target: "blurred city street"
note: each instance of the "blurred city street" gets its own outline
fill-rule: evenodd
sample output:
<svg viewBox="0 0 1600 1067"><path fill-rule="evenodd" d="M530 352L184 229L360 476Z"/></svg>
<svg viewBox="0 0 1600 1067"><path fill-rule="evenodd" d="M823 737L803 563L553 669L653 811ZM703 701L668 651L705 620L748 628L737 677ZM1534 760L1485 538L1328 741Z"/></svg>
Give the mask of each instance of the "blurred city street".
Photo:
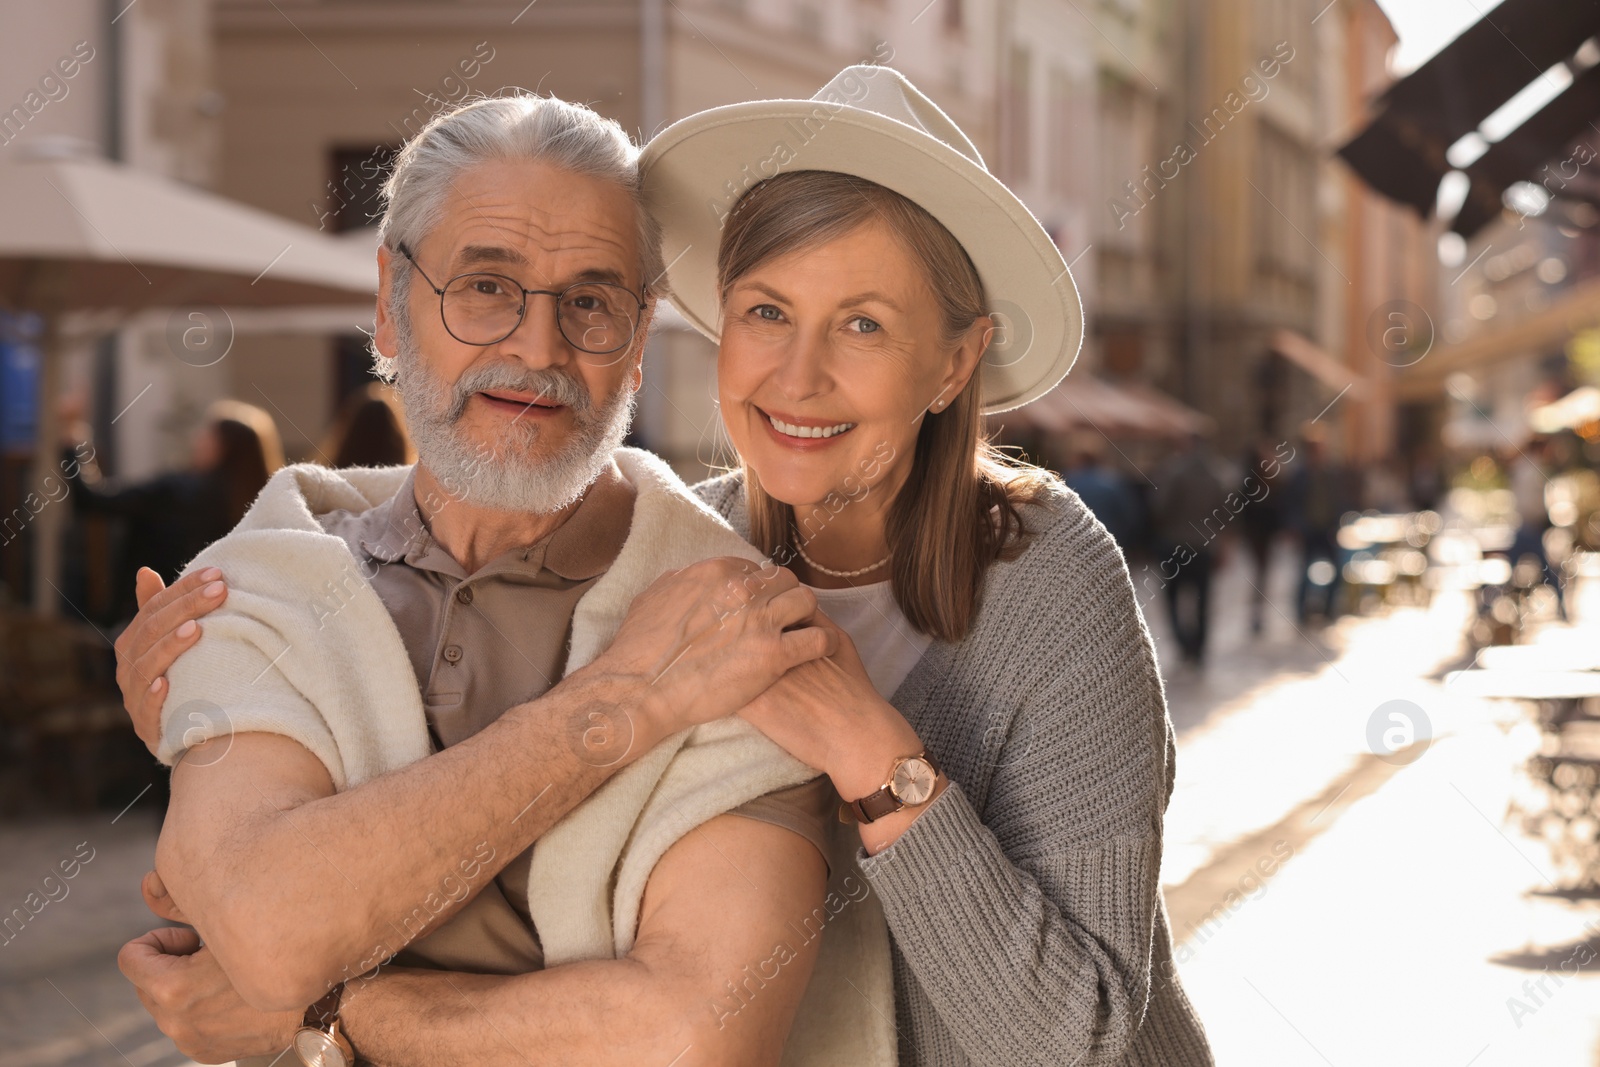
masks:
<svg viewBox="0 0 1600 1067"><path fill-rule="evenodd" d="M1169 702L1179 729L1177 783L1167 818L1164 878L1183 980L1206 1023L1220 1064L1568 1065L1594 1067L1600 994L1593 958L1578 946L1600 944L1600 897L1568 893L1548 848L1520 832L1507 809L1526 789L1522 764L1538 745L1538 733L1524 707L1453 694L1439 675L1469 654L1462 637L1470 606L1464 596L1439 595L1430 608L1398 608L1376 617L1347 617L1321 631L1299 631L1285 614L1270 613L1261 638L1251 639L1243 606L1252 590L1236 566L1218 575L1217 656L1203 672L1168 669ZM1367 746L1367 723L1374 709L1392 698L1413 700L1432 720L1433 742L1407 765L1387 764ZM1282 552L1274 575L1283 591L1293 575ZM1580 588L1592 624L1600 589ZM1166 630L1163 611L1147 613L1159 644ZM1274 869L1263 878L1257 866L1265 857Z"/></svg>
<svg viewBox="0 0 1600 1067"><path fill-rule="evenodd" d="M136 1067L180 1067L189 1063L159 1031L116 966L115 957L122 944L161 923L148 913L139 894L139 881L152 864L157 825L147 795L120 818L113 812L0 826L0 848L7 859L0 877L0 892L8 905L19 904L83 844L91 858L66 885L66 895L51 901L0 949L0 1029L10 1038L0 1060L5 1067L128 1063Z"/></svg>
<svg viewBox="0 0 1600 1067"><path fill-rule="evenodd" d="M999 595L991 520L1036 500L1076 516L1081 504L1120 547L1153 638L1176 735L1177 765L1161 843L1175 967L1194 1017L1161 994L1130 1039L1225 1067L1600 1067L1600 0L0 0L0 1067L195 1067L145 1011L117 951L158 924L138 891L150 867L169 785L118 692L136 673L185 678L162 658L143 567L206 603L238 574L271 567L220 618L251 618L263 598L285 597L270 649L238 635L200 641L201 733L329 725L344 776L320 829L383 878L311 883L277 840L255 840L263 881L194 860L229 920L188 913L218 947L286 899L300 905L236 958L259 963L277 951L295 1008L354 973L328 966L341 939L399 950L423 937L426 917L390 947L385 890L436 898L431 884L386 877L537 775L596 768L585 728L564 763L561 745L477 745L522 766L450 779L462 802L439 804L424 754L464 742L506 718L551 729L572 690L541 704L581 650L690 631L652 624L583 632L619 582L727 531L683 499L682 531L638 519L634 468L693 483L737 471L723 515L841 613L859 644L861 700L827 699L806 724L824 753L774 740L813 768L919 738L854 800L913 808L946 776L977 802L1004 855L886 915L903 951L936 922L932 962L975 996L972 955L1009 951L1021 979L978 1014L993 1047L973 1061L1056 1058L1117 1028L1123 975L1083 981L1075 947L1148 923L1155 875L1147 813L1164 783L1138 758L1092 762L1092 744L1044 763L1038 777L981 778L1036 753L1030 714L1104 669L1114 700L1076 706L1070 737L1109 737L1148 758L1153 705L1143 660L1085 653L1079 612L1121 612L1100 634L1136 634L1126 609L1065 552L1028 585L1043 610ZM535 898L591 883L534 876L532 859L504 869L505 925L459 955L461 972L514 975L544 965ZM931 1050L970 1042L925 968L898 1002L920 1013L900 1059L943 1063ZM1068 882L1125 850L1138 879L1113 909L1045 885L1056 863ZM621 910L581 909L598 926L576 942L610 947L621 914L622 854L581 837ZM346 732L368 682L398 685L419 716ZM496 820L511 856L544 846L558 819ZM672 711L745 691L707 681ZM1005 908L1042 887L1058 916ZM419 833L365 833L396 808ZM1026 779L1029 812L1013 811L1005 789ZM289 667L339 680L335 698Z"/></svg>
<svg viewBox="0 0 1600 1067"><path fill-rule="evenodd" d="M1247 605L1254 591L1235 554L1217 575L1213 645L1205 667L1183 665L1173 653L1164 602L1147 605L1179 735L1177 781L1166 823L1165 887L1181 975L1208 1028L1220 1064L1277 1067L1299 1064L1590 1067L1600 1062L1600 964L1579 947L1600 944L1600 894L1565 892L1564 873L1543 843L1523 835L1509 811L1526 789L1523 763L1538 745L1538 732L1523 706L1453 694L1442 675L1471 658L1463 637L1472 606L1463 594L1439 594L1429 607L1403 606L1302 630L1286 608L1296 563L1289 545L1274 552L1264 631L1251 635ZM2 899L20 899L54 863L85 841L96 851L69 891L0 953L0 1020L14 1040L0 1067L79 1067L126 1062L138 1067L180 1067L189 1062L162 1037L114 966L120 944L154 926L136 891L155 841L148 795L115 821L106 814L0 829ZM1367 723L1374 709L1392 698L1414 701L1431 722L1432 738L1408 763L1387 762L1368 746ZM1600 621L1600 588L1592 581L1573 590L1575 620Z"/></svg>

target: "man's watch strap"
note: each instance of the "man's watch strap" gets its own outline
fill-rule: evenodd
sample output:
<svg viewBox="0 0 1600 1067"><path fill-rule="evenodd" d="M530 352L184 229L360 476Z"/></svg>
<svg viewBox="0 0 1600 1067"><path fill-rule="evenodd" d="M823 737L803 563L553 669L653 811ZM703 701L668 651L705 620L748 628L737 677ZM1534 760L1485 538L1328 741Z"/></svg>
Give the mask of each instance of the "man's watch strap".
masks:
<svg viewBox="0 0 1600 1067"><path fill-rule="evenodd" d="M343 1032L339 1012L344 983L341 982L306 1010L301 1026L294 1036L293 1048L297 1057L305 1067L357 1067L360 1061L349 1039Z"/></svg>
<svg viewBox="0 0 1600 1067"><path fill-rule="evenodd" d="M335 986L322 998L307 1008L301 1026L327 1031L338 1018L338 1012L345 984L341 982Z"/></svg>

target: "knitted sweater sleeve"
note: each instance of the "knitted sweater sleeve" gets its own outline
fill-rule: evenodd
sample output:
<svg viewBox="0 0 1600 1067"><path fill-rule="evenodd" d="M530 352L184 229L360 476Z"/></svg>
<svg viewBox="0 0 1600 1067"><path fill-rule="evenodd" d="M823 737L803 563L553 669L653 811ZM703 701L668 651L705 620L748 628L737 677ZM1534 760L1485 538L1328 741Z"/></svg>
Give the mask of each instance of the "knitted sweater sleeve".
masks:
<svg viewBox="0 0 1600 1067"><path fill-rule="evenodd" d="M876 856L857 855L864 873L882 901L897 948L949 1032L974 1064L1110 1064L1122 1062L1147 1007L1161 855L1161 821L1171 783L1171 736L1154 652L1122 560L1097 523L1090 520L1065 546L1054 536L1039 545L1049 566L1034 566L991 589L1003 602L985 606L1029 622L1007 627L1004 641L970 640L960 653L988 693L965 698L983 708L943 707L941 714L974 716L966 736L1004 739L988 758L993 771L981 811L956 781L891 846Z"/></svg>

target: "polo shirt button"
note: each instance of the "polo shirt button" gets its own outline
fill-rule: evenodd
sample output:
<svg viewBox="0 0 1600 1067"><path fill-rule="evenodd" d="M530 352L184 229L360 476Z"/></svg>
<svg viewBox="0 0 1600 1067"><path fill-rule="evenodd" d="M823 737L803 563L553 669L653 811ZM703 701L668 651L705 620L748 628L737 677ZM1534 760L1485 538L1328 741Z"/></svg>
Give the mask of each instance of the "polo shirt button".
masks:
<svg viewBox="0 0 1600 1067"><path fill-rule="evenodd" d="M446 661L452 664L458 663L462 659L463 653L460 645L448 645L444 650L444 657Z"/></svg>
<svg viewBox="0 0 1600 1067"><path fill-rule="evenodd" d="M455 594L457 601L464 605L470 605L474 598L474 593L472 587L468 585L461 585Z"/></svg>

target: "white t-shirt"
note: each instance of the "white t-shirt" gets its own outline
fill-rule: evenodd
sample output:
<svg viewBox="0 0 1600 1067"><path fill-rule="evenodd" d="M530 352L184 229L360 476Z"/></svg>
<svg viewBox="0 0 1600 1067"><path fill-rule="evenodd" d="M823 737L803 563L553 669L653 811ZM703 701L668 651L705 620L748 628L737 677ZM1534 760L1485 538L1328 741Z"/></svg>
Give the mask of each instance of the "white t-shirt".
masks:
<svg viewBox="0 0 1600 1067"><path fill-rule="evenodd" d="M933 639L916 630L905 617L894 599L889 580L852 588L828 589L807 586L816 595L820 609L849 634L878 693L887 701L920 659Z"/></svg>

